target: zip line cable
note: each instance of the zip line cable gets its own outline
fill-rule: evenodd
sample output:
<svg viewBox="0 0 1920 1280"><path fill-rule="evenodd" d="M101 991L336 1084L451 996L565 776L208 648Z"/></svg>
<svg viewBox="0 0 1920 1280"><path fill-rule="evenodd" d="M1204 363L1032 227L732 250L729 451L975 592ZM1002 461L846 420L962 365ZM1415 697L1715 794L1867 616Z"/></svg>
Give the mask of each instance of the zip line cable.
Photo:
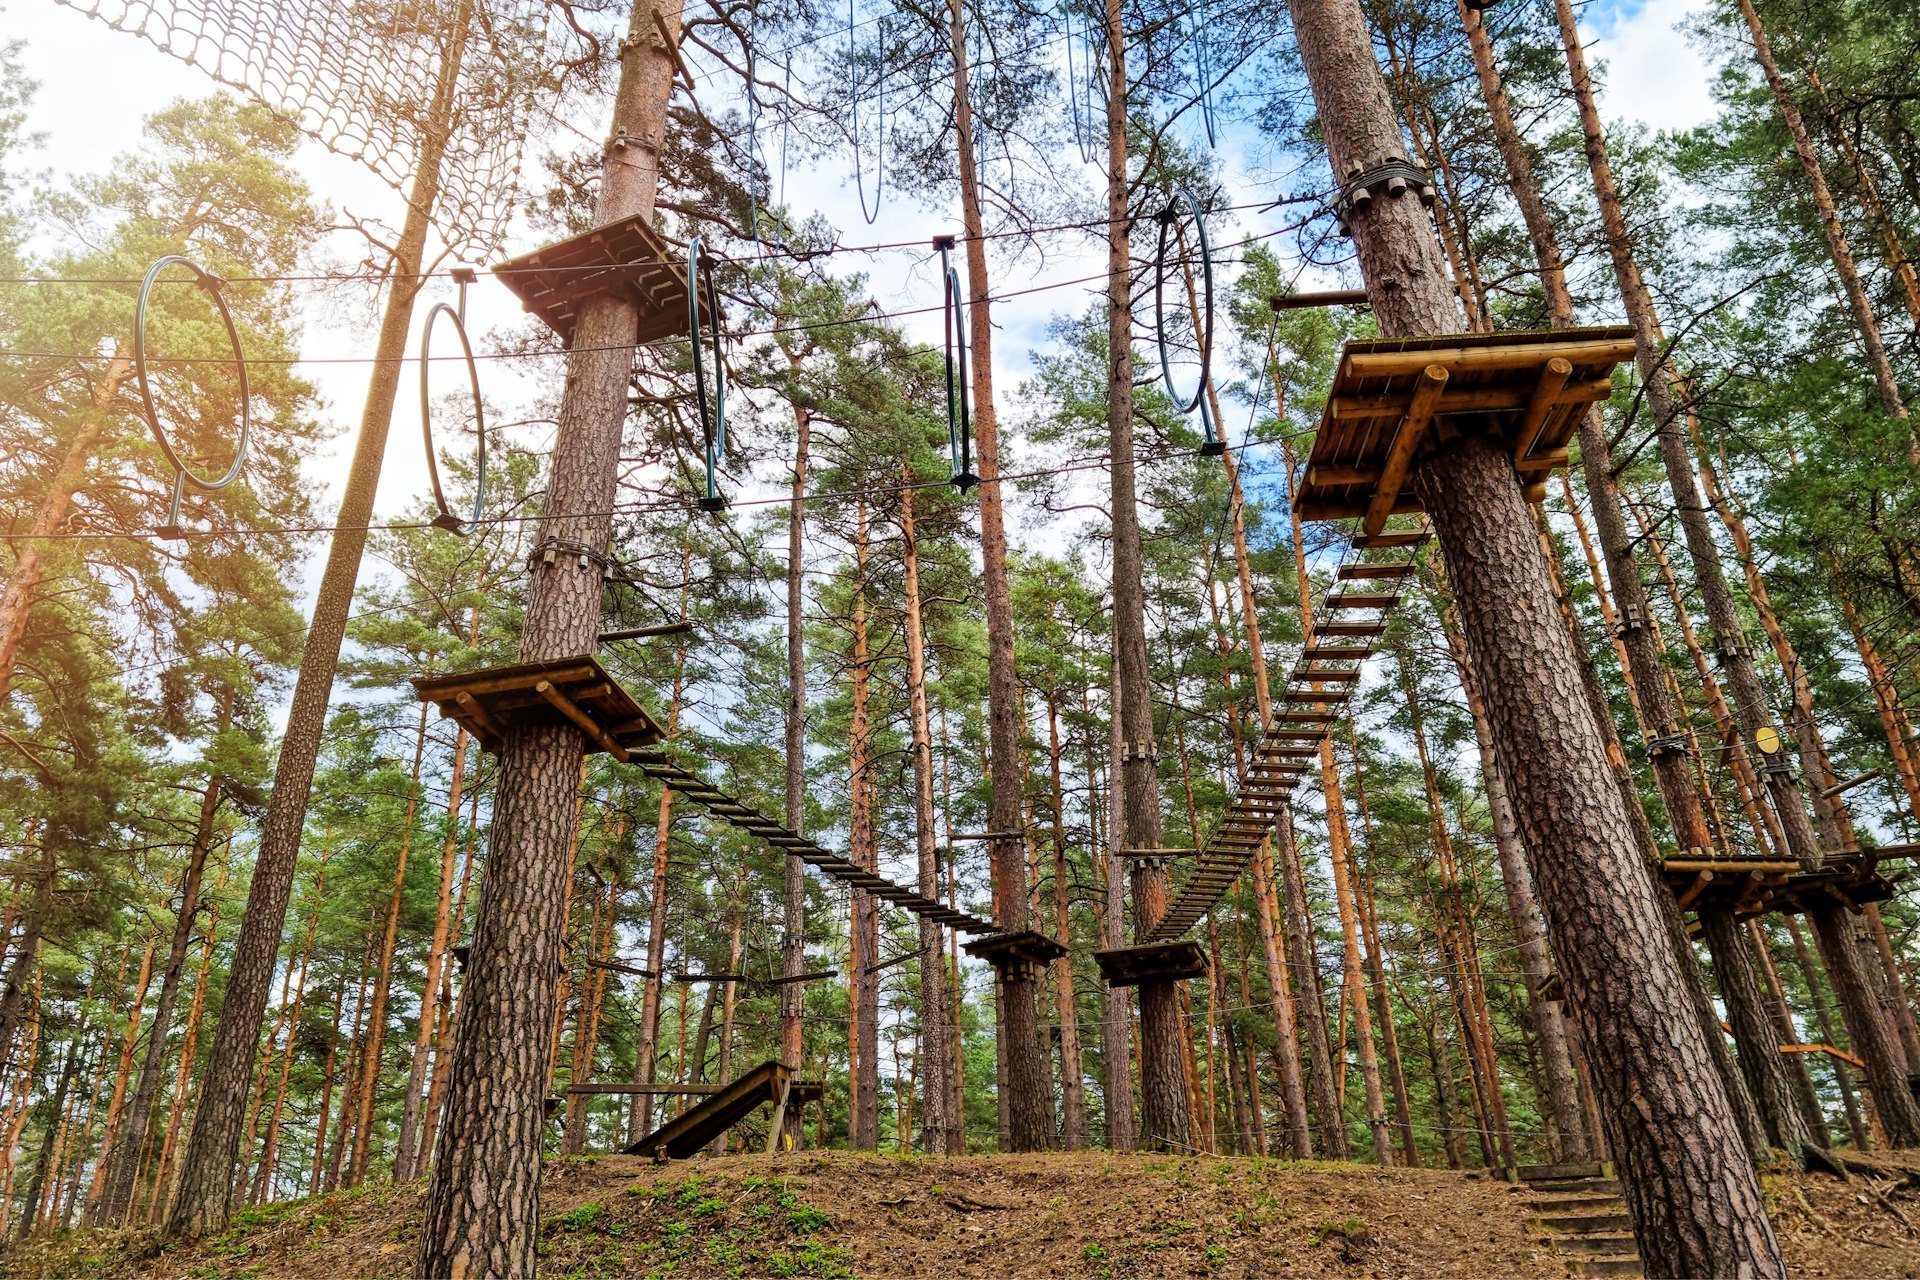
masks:
<svg viewBox="0 0 1920 1280"><path fill-rule="evenodd" d="M458 280L463 268L455 267L444 270L406 274L373 272L357 273L326 272L220 277L222 284L421 282L434 279ZM1103 231L1117 220L1110 218L1096 218L984 233L978 236L956 235L962 244L1080 231ZM816 250L774 248L793 260L808 260L846 253L865 254L926 249L927 237L856 245L838 245ZM0 276L0 285L140 286L142 276L118 277ZM1299 195L1238 203L1211 210L1210 214L1273 209L1289 205L1323 202L1332 187ZM571 266L551 266L488 270L488 274L503 277L534 272L549 274L565 271L605 271L605 264ZM680 265L681 257L653 259L633 258L623 266ZM713 255L716 263L751 265L757 258ZM1282 230L1296 230L1311 223L1310 218ZM161 281L188 285L191 281ZM1136 221L1132 216L1117 221Z"/></svg>
<svg viewBox="0 0 1920 1280"><path fill-rule="evenodd" d="M773 337L944 312L945 303L890 311L868 311L850 318L807 322L739 332L732 338ZM340 357L254 357L248 363L259 365L346 365L415 362L421 357L405 354L391 357L368 356ZM577 352L633 349L625 344L476 353L472 360L530 359L568 355ZM1106 271L1095 274L992 294L983 300L990 303L1108 280ZM84 361L112 360L111 352L60 352L0 349L0 359ZM233 364L232 356L215 357L177 356L149 358L156 364ZM1249 244L1288 234L1307 224L1297 223L1248 239ZM465 354L430 357L435 360L465 361ZM688 335L674 335L661 341L689 341Z"/></svg>

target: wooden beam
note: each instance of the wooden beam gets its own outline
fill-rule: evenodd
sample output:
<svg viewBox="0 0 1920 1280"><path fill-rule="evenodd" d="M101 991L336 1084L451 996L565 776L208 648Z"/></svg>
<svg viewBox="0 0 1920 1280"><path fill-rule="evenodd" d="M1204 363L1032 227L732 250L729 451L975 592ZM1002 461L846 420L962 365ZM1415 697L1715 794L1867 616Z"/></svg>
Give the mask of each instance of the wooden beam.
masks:
<svg viewBox="0 0 1920 1280"><path fill-rule="evenodd" d="M1458 348L1376 352L1355 352L1346 357L1344 371L1351 377L1384 377L1417 373L1428 367L1437 367L1446 372L1530 369L1556 357L1580 364L1617 364L1635 359L1636 347L1632 337L1623 337L1520 344L1463 346Z"/></svg>
<svg viewBox="0 0 1920 1280"><path fill-rule="evenodd" d="M1366 510L1363 526L1366 535L1373 536L1382 532L1410 471L1415 452L1423 437L1439 399L1449 380L1449 371L1437 364L1428 364L1421 372L1412 400L1387 455L1380 482Z"/></svg>
<svg viewBox="0 0 1920 1280"><path fill-rule="evenodd" d="M482 737L491 739L496 743L502 740L504 735L502 727L472 694L463 690L455 694L453 699L480 730Z"/></svg>
<svg viewBox="0 0 1920 1280"><path fill-rule="evenodd" d="M1358 485L1372 485L1380 479L1381 473L1380 468L1371 466L1353 466L1337 464L1309 466L1306 478L1308 484L1317 486Z"/></svg>
<svg viewBox="0 0 1920 1280"><path fill-rule="evenodd" d="M626 763L631 759L627 750L609 736L600 726L548 680L539 680L534 687L536 692L567 719L578 727L590 739L621 763Z"/></svg>
<svg viewBox="0 0 1920 1280"><path fill-rule="evenodd" d="M1680 910L1685 911L1708 886L1714 880L1715 874L1712 870L1702 869L1696 873L1693 882L1677 897L1677 904Z"/></svg>
<svg viewBox="0 0 1920 1280"><path fill-rule="evenodd" d="M1530 389L1524 386L1498 385L1450 389L1444 393L1435 411L1436 416L1473 412L1500 412L1526 409L1530 402ZM1327 415L1329 421L1350 422L1399 416L1410 405L1411 396L1406 394L1371 396L1346 394L1330 399ZM1586 404L1610 398L1613 388L1611 379L1594 379L1563 386L1554 405Z"/></svg>
<svg viewBox="0 0 1920 1280"><path fill-rule="evenodd" d="M1555 357L1542 366L1537 382L1532 390L1517 436L1516 462L1525 462L1531 453L1572 372L1572 366L1565 358Z"/></svg>

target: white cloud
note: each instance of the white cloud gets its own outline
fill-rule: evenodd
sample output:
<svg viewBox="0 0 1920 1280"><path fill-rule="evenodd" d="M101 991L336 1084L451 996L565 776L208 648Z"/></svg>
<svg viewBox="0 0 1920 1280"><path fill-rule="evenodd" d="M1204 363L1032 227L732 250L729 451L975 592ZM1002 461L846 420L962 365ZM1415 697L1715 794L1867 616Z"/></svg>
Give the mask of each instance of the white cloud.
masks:
<svg viewBox="0 0 1920 1280"><path fill-rule="evenodd" d="M1705 0L1607 0L1590 8L1583 20L1583 34L1589 42L1589 59L1607 63L1601 89L1603 111L1608 117L1634 120L1654 129L1687 129L1708 121L1717 112L1711 93L1715 72L1687 33L1706 10Z"/></svg>

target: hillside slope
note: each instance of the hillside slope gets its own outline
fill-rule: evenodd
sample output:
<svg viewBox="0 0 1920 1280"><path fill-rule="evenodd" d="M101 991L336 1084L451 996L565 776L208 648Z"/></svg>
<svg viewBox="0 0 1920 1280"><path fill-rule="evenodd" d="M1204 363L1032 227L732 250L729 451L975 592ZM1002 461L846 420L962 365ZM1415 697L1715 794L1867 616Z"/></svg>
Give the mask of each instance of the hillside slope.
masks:
<svg viewBox="0 0 1920 1280"><path fill-rule="evenodd" d="M1100 1152L935 1160L833 1152L660 1164L620 1156L555 1162L548 1172L542 1270L546 1277L1037 1277L1464 1277L1565 1275L1565 1265L1530 1227L1527 1195L1483 1174L1233 1159L1129 1156ZM5 1277L135 1277L139 1280L329 1280L410 1275L421 1190L412 1185L379 1186L245 1212L232 1231L187 1250L156 1252L149 1236L78 1233L13 1251L0 1262ZM1920 1243L1889 1210L1829 1178L1770 1179L1780 1233L1797 1275L1920 1276Z"/></svg>

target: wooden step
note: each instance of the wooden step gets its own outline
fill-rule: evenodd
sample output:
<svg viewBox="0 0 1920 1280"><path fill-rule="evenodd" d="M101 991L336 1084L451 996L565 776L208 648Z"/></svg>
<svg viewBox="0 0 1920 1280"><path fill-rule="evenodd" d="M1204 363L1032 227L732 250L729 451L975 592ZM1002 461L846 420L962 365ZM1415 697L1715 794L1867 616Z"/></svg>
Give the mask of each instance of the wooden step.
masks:
<svg viewBox="0 0 1920 1280"><path fill-rule="evenodd" d="M1536 1194L1533 1198L1534 1209L1543 1213L1625 1212L1624 1202L1619 1195L1607 1193L1591 1194L1572 1193L1547 1196Z"/></svg>
<svg viewBox="0 0 1920 1280"><path fill-rule="evenodd" d="M1568 1259L1567 1264L1571 1274L1579 1276L1604 1277L1640 1277L1644 1275L1643 1265L1636 1253L1609 1257L1588 1257Z"/></svg>
<svg viewBox="0 0 1920 1280"><path fill-rule="evenodd" d="M1527 1184L1534 1193L1575 1193L1581 1195L1607 1195L1617 1197L1622 1193L1621 1184L1616 1180L1601 1178L1576 1178L1572 1179L1545 1179Z"/></svg>
<svg viewBox="0 0 1920 1280"><path fill-rule="evenodd" d="M1608 1163L1597 1161L1584 1161L1527 1165L1518 1166L1515 1173L1519 1181L1529 1183L1544 1180L1556 1180L1611 1177L1613 1172Z"/></svg>
<svg viewBox="0 0 1920 1280"><path fill-rule="evenodd" d="M1564 1251L1609 1256L1637 1256L1637 1245L1631 1233L1598 1233L1557 1235L1550 1240L1553 1246Z"/></svg>
<svg viewBox="0 0 1920 1280"><path fill-rule="evenodd" d="M1338 579L1344 581L1380 580L1406 578L1413 573L1415 566L1410 563L1357 563L1342 565L1338 571Z"/></svg>
<svg viewBox="0 0 1920 1280"><path fill-rule="evenodd" d="M1351 545L1359 549L1382 548L1394 548L1421 545L1429 536L1431 531L1423 529L1416 531L1390 531L1370 536L1360 536L1353 539Z"/></svg>
<svg viewBox="0 0 1920 1280"><path fill-rule="evenodd" d="M1326 605L1327 609L1391 609L1399 599L1398 593L1388 592L1343 592L1327 598Z"/></svg>
<svg viewBox="0 0 1920 1280"><path fill-rule="evenodd" d="M1314 629L1317 636L1367 637L1379 635L1385 628L1387 624L1385 620L1360 621L1331 621L1319 622Z"/></svg>
<svg viewBox="0 0 1920 1280"><path fill-rule="evenodd" d="M1613 1212L1575 1213L1558 1213L1536 1217L1535 1222L1543 1228L1555 1232L1573 1235L1631 1232L1632 1225L1630 1215L1622 1209Z"/></svg>

